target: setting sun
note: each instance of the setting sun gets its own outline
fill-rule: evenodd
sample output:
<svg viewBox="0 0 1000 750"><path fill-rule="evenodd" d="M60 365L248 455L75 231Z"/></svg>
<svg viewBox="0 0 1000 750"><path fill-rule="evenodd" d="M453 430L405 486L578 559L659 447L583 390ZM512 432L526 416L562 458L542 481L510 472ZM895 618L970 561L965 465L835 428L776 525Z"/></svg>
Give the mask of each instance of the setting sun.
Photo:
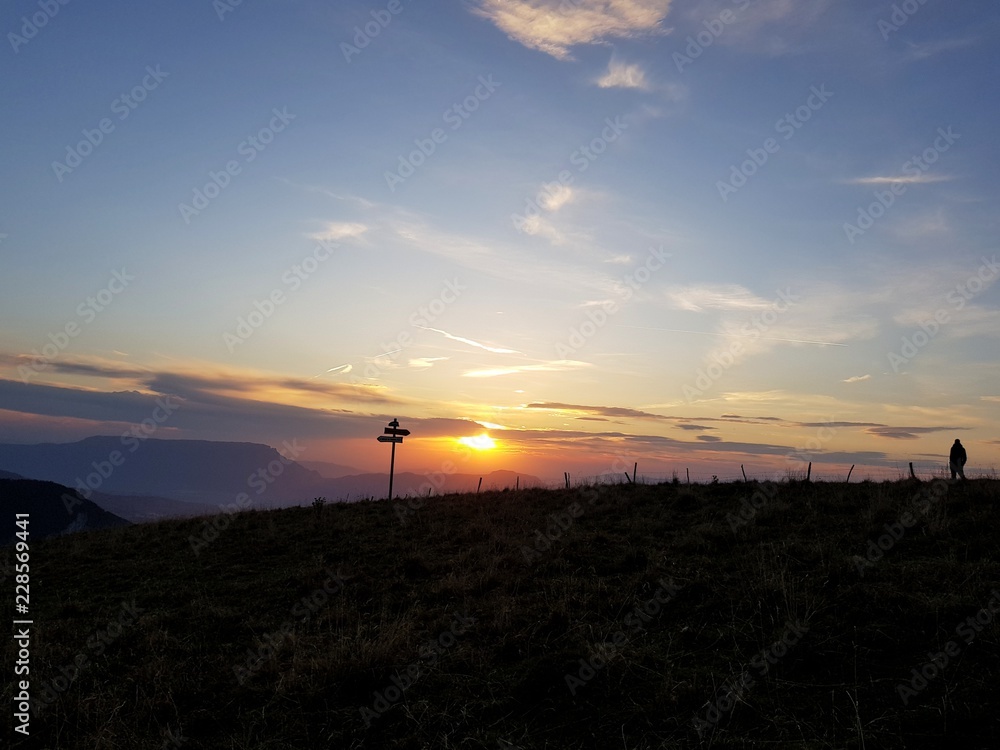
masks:
<svg viewBox="0 0 1000 750"><path fill-rule="evenodd" d="M494 449L496 446L494 439L485 434L474 436L459 437L458 442L473 449L482 451Z"/></svg>

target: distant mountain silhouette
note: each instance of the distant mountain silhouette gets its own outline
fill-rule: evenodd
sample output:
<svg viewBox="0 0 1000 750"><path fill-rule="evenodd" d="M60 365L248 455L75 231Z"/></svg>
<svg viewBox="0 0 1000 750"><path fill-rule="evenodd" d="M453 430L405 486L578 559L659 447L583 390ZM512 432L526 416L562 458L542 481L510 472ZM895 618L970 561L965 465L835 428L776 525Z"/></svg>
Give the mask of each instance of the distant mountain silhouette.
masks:
<svg viewBox="0 0 1000 750"><path fill-rule="evenodd" d="M328 478L285 457L270 446L252 443L151 439L141 442L133 441L134 451L118 437L92 437L74 443L26 445L0 444L0 470L69 486L101 507L133 522L149 521L169 516L187 516L219 512L219 506L232 506L243 493L250 501L240 503L242 507L275 507L309 504L316 497L324 497L330 502L387 497L388 474L368 473ZM479 474L397 472L394 479L394 495L400 497L475 491L481 478ZM482 491L543 486L541 479L508 471L495 471L482 476ZM351 468L333 464L322 464L329 471Z"/></svg>
<svg viewBox="0 0 1000 750"><path fill-rule="evenodd" d="M81 497L73 490L57 483L24 479L0 479L0 505L4 518L0 533L0 544L6 545L17 541L14 513L30 513L28 528L30 541L75 532L129 525L129 522L101 508L94 503Z"/></svg>
<svg viewBox="0 0 1000 750"><path fill-rule="evenodd" d="M4 471L0 471L0 479L23 479L26 477L10 472Z"/></svg>
<svg viewBox="0 0 1000 750"><path fill-rule="evenodd" d="M0 444L0 468L33 478L56 482L72 487L86 496L95 491L132 496L151 495L176 500L214 505L234 503L239 493L246 493L252 499L270 505L296 504L306 497L322 476L282 456L271 446L252 443L148 439L143 441L100 436L72 443L25 445Z"/></svg>
<svg viewBox="0 0 1000 750"><path fill-rule="evenodd" d="M219 506L170 499L161 497L141 495L122 495L94 492L89 499L98 506L132 523L144 523L156 521L165 518L181 518L213 514L220 511Z"/></svg>
<svg viewBox="0 0 1000 750"><path fill-rule="evenodd" d="M328 479L361 474L361 470L355 467L328 462L318 461L300 461L297 463L306 468L315 471L323 477Z"/></svg>

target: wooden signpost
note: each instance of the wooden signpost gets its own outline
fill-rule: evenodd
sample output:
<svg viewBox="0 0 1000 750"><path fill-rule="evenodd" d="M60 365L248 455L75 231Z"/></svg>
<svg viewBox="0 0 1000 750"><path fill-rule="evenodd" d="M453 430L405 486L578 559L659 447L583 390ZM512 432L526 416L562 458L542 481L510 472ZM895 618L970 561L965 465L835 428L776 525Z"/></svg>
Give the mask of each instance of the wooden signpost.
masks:
<svg viewBox="0 0 1000 750"><path fill-rule="evenodd" d="M396 444L401 444L404 436L410 435L409 430L399 428L399 424L398 419L393 419L384 430L384 434L377 437L378 442L388 443L392 444L390 467L389 486L389 499L391 501L393 494L394 460Z"/></svg>

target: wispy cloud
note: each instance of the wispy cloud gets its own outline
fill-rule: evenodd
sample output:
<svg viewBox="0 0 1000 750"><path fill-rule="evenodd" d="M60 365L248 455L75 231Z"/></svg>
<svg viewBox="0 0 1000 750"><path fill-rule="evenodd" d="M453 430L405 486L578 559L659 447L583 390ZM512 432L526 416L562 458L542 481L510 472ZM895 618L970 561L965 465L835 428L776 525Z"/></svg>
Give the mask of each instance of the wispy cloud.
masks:
<svg viewBox="0 0 1000 750"><path fill-rule="evenodd" d="M576 290L585 289L617 294L622 292L621 284L609 275L592 269L578 262L561 262L525 250L523 241L516 243L487 242L478 237L438 230L410 216L403 222L390 221L393 233L410 248L450 260L458 264L489 275L531 286L542 286L550 294L554 286ZM550 225L539 228L552 234L543 235L554 241L562 241L564 234Z"/></svg>
<svg viewBox="0 0 1000 750"><path fill-rule="evenodd" d="M403 403L380 387L367 385L317 381L316 377L309 378L278 376L219 367L196 371L189 369L156 370L93 357L80 357L52 362L44 373L49 380L60 380L59 375L98 378L109 382L119 393L123 388L134 394L170 394L179 396L215 399L222 396L235 396L255 399L261 402L284 400L295 402L297 397L316 395L356 402L385 403ZM0 352L0 364L19 362L19 357ZM340 365L325 372L343 374L351 369L351 365ZM61 388L65 383L49 382L52 387Z"/></svg>
<svg viewBox="0 0 1000 750"><path fill-rule="evenodd" d="M357 237L368 231L368 227L364 224L352 222L329 222L323 230L309 235L311 239L335 242L343 239Z"/></svg>
<svg viewBox="0 0 1000 750"><path fill-rule="evenodd" d="M870 185L902 184L907 185L937 183L955 180L954 176L936 174L922 173L920 174L892 175L887 175L858 178L847 180L847 184Z"/></svg>
<svg viewBox="0 0 1000 750"><path fill-rule="evenodd" d="M464 377L481 378L495 377L528 372L560 372L574 370L589 367L589 363L571 360L558 360L537 364L521 365L474 370L463 373Z"/></svg>
<svg viewBox="0 0 1000 750"><path fill-rule="evenodd" d="M586 405L555 402L534 402L526 404L523 408L567 412L594 414L609 417L676 422L679 429L686 430L713 430L718 428L692 423L692 417L657 414L634 408L597 405ZM717 417L701 416L694 418L699 422L712 422L742 425L767 425L785 428L811 428L820 427L856 429L866 428L897 429L928 429L926 428L891 428L881 423L826 420L822 422L806 422L790 420L774 416L744 416L737 414L723 414Z"/></svg>
<svg viewBox="0 0 1000 750"><path fill-rule="evenodd" d="M426 369L434 366L435 363L439 361L444 361L450 359L447 357L422 357L420 358L413 358L409 359L408 364L409 367L417 369Z"/></svg>
<svg viewBox="0 0 1000 750"><path fill-rule="evenodd" d="M667 298L674 307L684 310L699 312L709 309L724 310L765 310L773 303L757 296L742 286L734 284L704 284L670 288L667 292Z"/></svg>
<svg viewBox="0 0 1000 750"><path fill-rule="evenodd" d="M337 366L328 369L319 375L313 376L313 379L320 377L323 375L338 374L346 374L351 372L354 367L350 364L345 364Z"/></svg>
<svg viewBox="0 0 1000 750"><path fill-rule="evenodd" d="M818 28L822 28L820 18L832 4L832 0L755 0L751 2L734 4L731 0L704 0L698 3L692 3L686 17L698 34L705 19L716 18L726 9L735 14L736 20L718 38L717 43L739 47L754 53L772 56L778 56L795 53L816 44L813 35ZM679 27L678 35L682 36L687 32L687 28Z"/></svg>
<svg viewBox="0 0 1000 750"><path fill-rule="evenodd" d="M849 383L855 383L870 380L872 376L870 374L866 374L861 376L853 376L843 380L840 382Z"/></svg>
<svg viewBox="0 0 1000 750"><path fill-rule="evenodd" d="M583 405L552 402L536 402L527 404L524 408L558 411L568 411L595 414L608 417L664 420L672 418L632 408L591 405Z"/></svg>
<svg viewBox="0 0 1000 750"><path fill-rule="evenodd" d="M920 435L963 430L968 430L968 427L943 426L906 427L878 426L869 428L867 432L878 437L881 437L900 440L908 440L917 439Z"/></svg>
<svg viewBox="0 0 1000 750"><path fill-rule="evenodd" d="M565 205L572 201L575 195L575 191L568 185L557 184L546 191L540 201L541 205L548 211L557 211Z"/></svg>
<svg viewBox="0 0 1000 750"><path fill-rule="evenodd" d="M620 88L646 90L650 89L645 72L639 64L628 64L611 58L606 73L596 80L596 85L602 88Z"/></svg>
<svg viewBox="0 0 1000 750"><path fill-rule="evenodd" d="M534 216L526 217L522 226L522 231L526 234L545 238L555 245L563 245L566 241L566 236L560 231L549 221L539 214Z"/></svg>
<svg viewBox="0 0 1000 750"><path fill-rule="evenodd" d="M415 327L434 332L442 335L449 339L488 351L493 353L504 354L520 354L521 352L512 349L488 345L465 337L457 336L440 329L432 328L419 325Z"/></svg>
<svg viewBox="0 0 1000 750"><path fill-rule="evenodd" d="M912 42L908 42L908 58L915 61L927 59L942 53L958 49L963 49L973 46L978 40L972 37L950 39L920 43Z"/></svg>
<svg viewBox="0 0 1000 750"><path fill-rule="evenodd" d="M536 49L561 60L572 59L570 48L576 45L598 43L613 38L631 38L639 35L662 32L661 23L670 8L671 0L577 0L571 3L564 0L480 0L473 9L474 13L491 21L511 39L531 49Z"/></svg>
<svg viewBox="0 0 1000 750"><path fill-rule="evenodd" d="M629 265L633 263L633 259L631 255L627 254L619 254L606 259L604 262L611 264L624 265Z"/></svg>

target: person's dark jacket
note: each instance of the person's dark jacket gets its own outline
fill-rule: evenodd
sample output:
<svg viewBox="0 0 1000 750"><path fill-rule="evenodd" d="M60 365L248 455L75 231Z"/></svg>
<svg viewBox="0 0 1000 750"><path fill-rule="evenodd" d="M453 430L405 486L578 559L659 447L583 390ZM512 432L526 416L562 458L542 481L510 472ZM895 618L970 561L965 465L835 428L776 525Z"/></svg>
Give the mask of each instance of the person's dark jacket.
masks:
<svg viewBox="0 0 1000 750"><path fill-rule="evenodd" d="M950 452L950 462L958 466L964 466L967 461L967 454L963 446L959 443L954 443Z"/></svg>

